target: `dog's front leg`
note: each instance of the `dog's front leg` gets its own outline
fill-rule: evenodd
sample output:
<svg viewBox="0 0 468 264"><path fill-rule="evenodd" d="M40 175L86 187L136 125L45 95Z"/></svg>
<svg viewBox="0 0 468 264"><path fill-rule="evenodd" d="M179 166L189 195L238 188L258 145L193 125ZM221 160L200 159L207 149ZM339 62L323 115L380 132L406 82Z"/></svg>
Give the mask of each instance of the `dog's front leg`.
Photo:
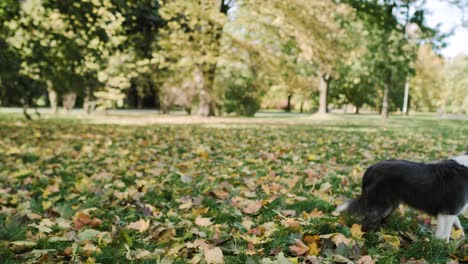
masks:
<svg viewBox="0 0 468 264"><path fill-rule="evenodd" d="M439 214L437 220L437 226L436 237L444 240L449 241L450 237L451 230L456 220L457 219L458 219L456 215L449 215Z"/></svg>

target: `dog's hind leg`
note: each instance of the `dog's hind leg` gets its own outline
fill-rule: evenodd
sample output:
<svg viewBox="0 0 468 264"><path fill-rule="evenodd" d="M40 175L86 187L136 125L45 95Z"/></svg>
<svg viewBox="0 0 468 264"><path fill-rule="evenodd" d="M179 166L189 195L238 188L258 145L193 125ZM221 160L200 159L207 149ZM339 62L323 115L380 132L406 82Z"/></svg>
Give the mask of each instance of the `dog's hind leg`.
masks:
<svg viewBox="0 0 468 264"><path fill-rule="evenodd" d="M389 206L387 207L383 207L376 209L372 209L371 211L367 212L365 217L362 222L362 230L366 232L367 231L371 229L375 228L380 225L385 218L392 212L392 208L393 207Z"/></svg>

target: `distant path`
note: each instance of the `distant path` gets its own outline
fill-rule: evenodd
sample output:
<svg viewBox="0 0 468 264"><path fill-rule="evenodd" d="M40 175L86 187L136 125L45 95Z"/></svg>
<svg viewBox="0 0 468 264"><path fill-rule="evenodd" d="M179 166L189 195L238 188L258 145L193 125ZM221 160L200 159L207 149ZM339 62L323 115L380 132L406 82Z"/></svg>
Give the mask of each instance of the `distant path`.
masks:
<svg viewBox="0 0 468 264"><path fill-rule="evenodd" d="M380 119L379 113L365 113L357 115L353 114L343 114L342 111L336 110L332 114L322 115L318 115L310 113L299 113L295 112L289 113L278 110L267 110L256 113L255 117L243 117L232 115L226 115L219 117L212 117L206 118L187 115L185 111L173 111L168 115L162 115L160 110L152 109L117 109L98 112L94 112L91 114L87 114L81 109L74 109L68 112L62 109L55 114L48 108L38 108L39 113L45 117L50 118L56 117L59 118L73 118L91 121L97 123L143 124L154 123L238 123L256 123L261 120L261 122L272 123L292 121L322 120L345 119L354 120L363 118ZM403 120L407 118L414 118L423 120L427 119L434 120L468 120L468 115L462 115L450 114L442 117L434 113L416 113L408 117L397 114L390 115L392 120L396 119ZM0 113L5 115L12 114L22 115L22 108L14 108L0 107ZM30 113L34 112L31 108Z"/></svg>

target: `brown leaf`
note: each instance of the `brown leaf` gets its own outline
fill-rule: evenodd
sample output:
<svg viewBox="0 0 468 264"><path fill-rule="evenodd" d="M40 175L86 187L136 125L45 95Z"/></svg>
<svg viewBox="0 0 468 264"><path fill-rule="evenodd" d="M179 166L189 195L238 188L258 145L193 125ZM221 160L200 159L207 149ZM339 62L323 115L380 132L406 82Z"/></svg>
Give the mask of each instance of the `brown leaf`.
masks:
<svg viewBox="0 0 468 264"><path fill-rule="evenodd" d="M245 251L245 254L249 255L253 255L257 254L257 252L254 245L252 243L248 243L247 248Z"/></svg>
<svg viewBox="0 0 468 264"><path fill-rule="evenodd" d="M90 223L91 219L89 215L89 214L84 213L82 212L78 212L75 216L74 220L73 218L74 228L75 230L79 230Z"/></svg>
<svg viewBox="0 0 468 264"><path fill-rule="evenodd" d="M374 264L376 263L373 259L372 261L372 257L368 255L364 255L366 256L362 256L359 260L357 260L356 264Z"/></svg>
<svg viewBox="0 0 468 264"><path fill-rule="evenodd" d="M277 247L270 249L269 255L271 256L275 256L279 254L279 253L283 251L283 248L281 247Z"/></svg>
<svg viewBox="0 0 468 264"><path fill-rule="evenodd" d="M303 238L304 242L309 243L307 244L316 243L320 241L320 236L316 235L305 235Z"/></svg>
<svg viewBox="0 0 468 264"><path fill-rule="evenodd" d="M73 252L73 248L70 246L66 248L65 248L63 253L68 256L71 256Z"/></svg>
<svg viewBox="0 0 468 264"><path fill-rule="evenodd" d="M264 233L265 229L263 226L258 226L258 227L251 229L248 231L248 234L252 234L256 236L260 236Z"/></svg>
<svg viewBox="0 0 468 264"><path fill-rule="evenodd" d="M292 217L296 216L297 212L294 210L281 210L280 212L285 216L292 216Z"/></svg>
<svg viewBox="0 0 468 264"><path fill-rule="evenodd" d="M89 226L95 228L99 228L101 226L102 222L103 221L97 218L93 218L89 223Z"/></svg>
<svg viewBox="0 0 468 264"><path fill-rule="evenodd" d="M301 226L300 222L292 218L286 218L288 219L284 219L281 221L282 225L293 230L298 230Z"/></svg>
<svg viewBox="0 0 468 264"><path fill-rule="evenodd" d="M295 239L295 245L290 246L290 251L292 251L295 255L300 256L306 254L310 250L308 246L304 244L301 240L297 239Z"/></svg>
<svg viewBox="0 0 468 264"><path fill-rule="evenodd" d="M262 205L262 201L258 200L256 201L249 201L247 205L243 210L244 213L249 214L256 214L261 209Z"/></svg>
<svg viewBox="0 0 468 264"><path fill-rule="evenodd" d="M218 198L224 200L228 198L229 196L229 192L223 189L218 189L220 190L215 190L211 192Z"/></svg>

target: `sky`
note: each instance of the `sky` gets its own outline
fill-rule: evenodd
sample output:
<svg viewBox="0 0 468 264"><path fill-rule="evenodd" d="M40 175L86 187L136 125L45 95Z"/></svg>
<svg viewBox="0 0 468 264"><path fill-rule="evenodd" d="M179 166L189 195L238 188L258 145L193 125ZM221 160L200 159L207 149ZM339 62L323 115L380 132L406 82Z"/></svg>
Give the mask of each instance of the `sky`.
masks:
<svg viewBox="0 0 468 264"><path fill-rule="evenodd" d="M462 19L462 11L454 6L448 4L442 0L427 0L427 7L430 12L427 17L427 24L432 27L441 22L443 32L448 32L454 27L456 27L455 34L448 38L447 40L448 46L440 52L446 57L453 57L460 53L468 54L468 28L463 28L459 26Z"/></svg>

